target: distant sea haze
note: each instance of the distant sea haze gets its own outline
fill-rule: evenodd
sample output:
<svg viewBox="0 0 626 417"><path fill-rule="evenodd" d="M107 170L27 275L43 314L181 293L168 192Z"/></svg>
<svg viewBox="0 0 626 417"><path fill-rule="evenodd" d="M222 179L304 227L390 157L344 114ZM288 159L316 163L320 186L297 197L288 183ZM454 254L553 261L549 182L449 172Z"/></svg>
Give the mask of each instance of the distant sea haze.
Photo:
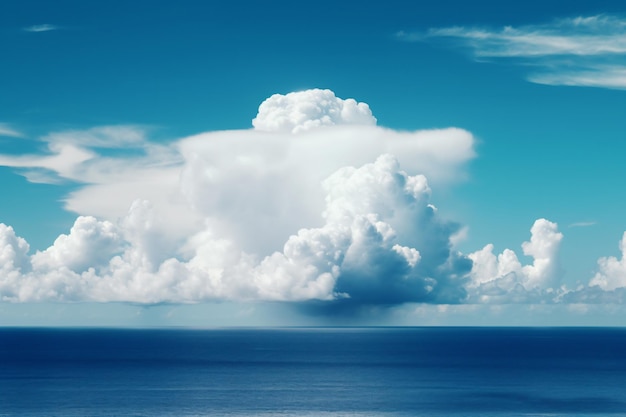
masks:
<svg viewBox="0 0 626 417"><path fill-rule="evenodd" d="M626 328L448 328L308 328L185 330L173 329L155 330L15 328L0 328L0 416L429 416L626 416Z"/></svg>

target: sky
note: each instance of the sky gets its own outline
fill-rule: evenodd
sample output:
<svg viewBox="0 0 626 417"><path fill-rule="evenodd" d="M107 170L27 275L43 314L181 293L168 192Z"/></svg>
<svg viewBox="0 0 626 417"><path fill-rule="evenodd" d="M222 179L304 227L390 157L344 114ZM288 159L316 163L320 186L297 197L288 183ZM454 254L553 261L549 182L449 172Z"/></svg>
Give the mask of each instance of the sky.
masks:
<svg viewBox="0 0 626 417"><path fill-rule="evenodd" d="M617 1L529 1L512 4L492 1L317 2L305 5L292 2L112 1L107 2L10 0L0 4L0 326L140 326L429 325L621 326L626 316L626 201L621 190L626 173L626 5Z"/></svg>

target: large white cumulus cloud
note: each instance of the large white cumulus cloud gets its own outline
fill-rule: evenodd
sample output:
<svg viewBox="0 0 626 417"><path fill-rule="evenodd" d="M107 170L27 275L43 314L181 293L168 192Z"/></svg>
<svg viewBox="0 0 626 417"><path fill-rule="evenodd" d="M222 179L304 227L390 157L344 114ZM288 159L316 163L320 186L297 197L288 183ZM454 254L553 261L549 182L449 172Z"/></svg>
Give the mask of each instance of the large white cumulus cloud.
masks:
<svg viewBox="0 0 626 417"><path fill-rule="evenodd" d="M329 300L384 304L408 301L457 302L465 297L463 284L470 267L469 260L451 249L450 239L458 227L441 219L429 201L430 191L425 175L435 184L443 185L463 176L463 164L474 156L472 134L458 128L403 133L378 126L367 104L338 98L329 90L313 90L269 97L260 107L253 129L206 133L164 144L152 144L138 126L106 127L53 133L41 139L49 145L47 155L1 156L0 163L17 168L32 181L72 181L84 184L67 198L67 207L80 214L69 233L59 236L50 248L29 253L28 243L3 224L1 298L13 301L59 300L66 301L195 302L205 300ZM101 155L102 147L121 150Z"/></svg>
<svg viewBox="0 0 626 417"><path fill-rule="evenodd" d="M298 229L322 224L321 214L324 209L325 192L322 186L324 180L342 167L350 166L357 167L374 161L380 154L393 154L404 170L410 173L420 173L426 175L431 183L440 186L463 177L463 164L474 156L474 140L470 132L454 128L428 131L400 132L375 126L334 126L295 133L265 132L254 130L205 133L181 140L176 145L185 162L180 182L181 192L194 209L217 234L231 236L247 251L266 255L282 247L286 239Z"/></svg>
<svg viewBox="0 0 626 417"><path fill-rule="evenodd" d="M463 177L463 165L475 155L472 134L458 128L405 132L379 127L367 104L339 98L330 90L313 90L269 97L260 107L252 129L204 133L163 144L151 142L138 126L113 126L53 133L42 138L49 151L43 155L0 155L0 165L13 167L33 182L73 181L81 186L66 198L66 208L80 214L67 234L60 235L49 248L34 251L10 226L0 223L0 301L120 301L146 303L234 300L312 301L303 305L354 312L361 306L390 306L409 302L450 303L622 302L626 298L625 235L621 243L622 258L608 257L598 260L598 271L588 284L572 290L561 284L558 257L562 236L554 222L539 218L532 227L530 240L522 244L523 254L534 260L524 266L514 251L507 249L496 256L493 244L466 256L456 251L453 242L464 229L440 216L430 197L430 187L442 187Z"/></svg>
<svg viewBox="0 0 626 417"><path fill-rule="evenodd" d="M357 168L341 168L322 184L326 194L326 209L323 214L324 225L314 228L302 229L288 238L282 249L264 257L242 251L234 240L214 234L208 222L205 229L190 237L175 257L169 257L160 250L158 232L152 227L157 221L148 202L136 201L127 215L116 224L82 216L77 219L69 234L60 236L50 248L27 257L28 245L8 227L2 226L6 275L2 288L3 299L15 301L52 300L129 301L144 303L169 302L190 302L215 299L296 301L316 299L321 300L349 299L355 303L388 304L411 301L434 301L457 302L464 298L464 279L471 265L450 248L450 237L457 227L440 219L429 202L430 190L423 175L410 176L401 171L396 158L384 154L373 163Z"/></svg>
<svg viewBox="0 0 626 417"><path fill-rule="evenodd" d="M453 262L457 254L450 249L450 235L456 231L456 227L439 219L433 206L429 204L430 190L423 175L410 176L400 170L397 160L392 155L382 155L373 163L357 168L349 167L341 169L324 181L326 196L325 224L318 228L301 230L287 241L283 253L273 255L265 259L262 266L272 265L271 270L287 270L286 265L298 265L292 272L299 276L311 274L311 278L336 281L334 297L354 299L356 303L387 304L411 301L433 301L449 297L451 302L457 302L464 297L463 280L469 269L469 263ZM268 281L276 281L275 277L267 276Z"/></svg>
<svg viewBox="0 0 626 417"><path fill-rule="evenodd" d="M499 303L622 300L626 284L624 258L600 258L598 272L587 287L571 290L560 284L559 247L563 237L555 223L539 218L532 227L530 240L522 244L523 254L534 259L524 266L514 251L507 249L497 256L492 244L466 256L454 250L453 243L463 228L442 218L432 203L430 187L442 187L463 177L463 165L474 156L474 139L470 133L458 128L405 132L379 127L366 104L338 98L327 89L272 96L261 105L252 129L204 133L165 144L153 144L138 126L101 127L83 131L58 132L41 138L49 146L46 155L0 155L0 164L13 167L32 181L73 181L81 186L66 198L66 207L80 214L71 228L46 249L34 251L10 226L0 223L0 299L4 301L120 301L146 303L228 300L318 301L327 306L391 305L409 302L452 303Z"/></svg>

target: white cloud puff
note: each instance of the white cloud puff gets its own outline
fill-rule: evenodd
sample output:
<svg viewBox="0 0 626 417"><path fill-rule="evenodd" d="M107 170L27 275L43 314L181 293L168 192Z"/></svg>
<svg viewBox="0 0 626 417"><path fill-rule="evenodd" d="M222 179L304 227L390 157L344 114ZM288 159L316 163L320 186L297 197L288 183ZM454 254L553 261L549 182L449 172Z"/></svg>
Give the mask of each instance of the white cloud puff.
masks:
<svg viewBox="0 0 626 417"><path fill-rule="evenodd" d="M589 286L597 286L606 291L611 291L620 288L626 287L626 231L619 243L619 247L621 254L621 259L612 256L608 257L603 257L598 260L598 266L599 270L595 275L590 282Z"/></svg>
<svg viewBox="0 0 626 417"><path fill-rule="evenodd" d="M557 224L544 219L537 219L531 229L531 240L522 244L523 254L533 258L533 263L529 265L522 265L514 251L507 249L497 256L493 252L494 247L490 243L482 249L467 256L473 261L471 275L471 297L474 301L487 302L491 301L504 302L522 302L541 301L545 298L554 297L554 291L559 287L560 269L558 261L558 252L563 235L559 232Z"/></svg>
<svg viewBox="0 0 626 417"><path fill-rule="evenodd" d="M106 263L111 258L112 254L119 250L121 242L121 237L116 227L109 221L102 222L91 216L80 216L76 220L68 235L62 234L55 240L54 244L42 252L37 252L32 259L33 267L38 270L50 270L65 267L75 272L82 272L92 267L98 267Z"/></svg>
<svg viewBox="0 0 626 417"><path fill-rule="evenodd" d="M314 89L299 92L294 92L284 95L276 94L267 99L260 105L258 113L252 122L256 129L264 131L289 132L295 133L323 126L330 126L346 124L353 125L376 125L376 120L367 104L350 99L344 100L339 98L330 90Z"/></svg>

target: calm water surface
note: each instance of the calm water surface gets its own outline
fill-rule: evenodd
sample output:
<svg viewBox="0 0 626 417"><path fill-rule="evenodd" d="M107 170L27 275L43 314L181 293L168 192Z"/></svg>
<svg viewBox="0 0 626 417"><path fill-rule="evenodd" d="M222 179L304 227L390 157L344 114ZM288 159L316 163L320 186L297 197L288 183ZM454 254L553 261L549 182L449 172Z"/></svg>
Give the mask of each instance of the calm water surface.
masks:
<svg viewBox="0 0 626 417"><path fill-rule="evenodd" d="M42 329L0 329L0 415L21 416L444 416L611 416L626 415L626 329L515 328L332 328L193 330Z"/></svg>

